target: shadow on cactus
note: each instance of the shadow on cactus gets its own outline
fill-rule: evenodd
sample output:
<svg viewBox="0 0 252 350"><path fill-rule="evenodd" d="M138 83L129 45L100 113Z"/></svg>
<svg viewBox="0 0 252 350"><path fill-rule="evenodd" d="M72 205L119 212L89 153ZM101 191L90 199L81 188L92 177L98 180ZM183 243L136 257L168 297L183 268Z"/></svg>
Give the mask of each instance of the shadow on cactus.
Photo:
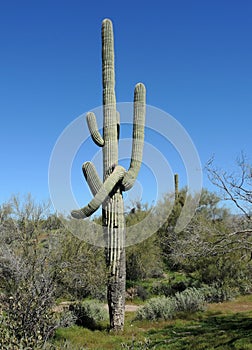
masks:
<svg viewBox="0 0 252 350"><path fill-rule="evenodd" d="M102 147L103 153L103 180L102 182L94 166L91 162L85 162L82 167L83 173L86 180L94 197L86 206L78 210L73 210L71 214L73 218L80 219L88 218L92 214L102 205L102 220L108 275L107 293L110 319L110 328L114 330L122 330L124 325L125 287L126 274L125 263L125 229L124 206L122 195L123 191L127 191L132 188L139 172L142 161L142 157L144 142L144 127L145 123L146 95L145 86L141 83L137 84L134 91L134 107L131 163L128 171L118 164L118 144L120 129L120 116L116 109L115 82L114 59L114 47L113 28L112 23L109 19L105 19L102 24L102 66L103 88L103 135L101 135L98 129L95 114L90 112L86 117L88 127L92 138L97 146Z"/></svg>

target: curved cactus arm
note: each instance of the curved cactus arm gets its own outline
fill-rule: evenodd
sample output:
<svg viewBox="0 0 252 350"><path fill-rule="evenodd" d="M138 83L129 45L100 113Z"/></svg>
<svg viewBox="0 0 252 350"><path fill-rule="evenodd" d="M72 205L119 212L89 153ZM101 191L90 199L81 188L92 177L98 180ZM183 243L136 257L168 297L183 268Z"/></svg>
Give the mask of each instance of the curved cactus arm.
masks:
<svg viewBox="0 0 252 350"><path fill-rule="evenodd" d="M72 217L78 219L83 219L93 214L102 204L113 190L117 184L123 177L125 173L125 169L121 166L117 165L114 170L111 174L105 181L94 197L89 203L88 205L78 210L73 210L71 213Z"/></svg>
<svg viewBox="0 0 252 350"><path fill-rule="evenodd" d="M86 118L89 130L92 138L96 145L97 145L100 147L102 147L104 145L104 141L98 130L98 128L95 115L93 112L89 112L88 114L87 112Z"/></svg>
<svg viewBox="0 0 252 350"><path fill-rule="evenodd" d="M126 191L132 188L133 186L141 166L143 150L144 142L144 133L146 102L145 103L146 97L146 92L145 87L142 83L138 83L135 88L134 93L134 114L133 137L132 135L133 141L131 159L130 168L126 173L122 181L123 190Z"/></svg>
<svg viewBox="0 0 252 350"><path fill-rule="evenodd" d="M93 195L95 196L96 194L102 186L102 181L101 181L97 172L94 165L90 162L85 162L82 166L82 168L83 174L86 180Z"/></svg>

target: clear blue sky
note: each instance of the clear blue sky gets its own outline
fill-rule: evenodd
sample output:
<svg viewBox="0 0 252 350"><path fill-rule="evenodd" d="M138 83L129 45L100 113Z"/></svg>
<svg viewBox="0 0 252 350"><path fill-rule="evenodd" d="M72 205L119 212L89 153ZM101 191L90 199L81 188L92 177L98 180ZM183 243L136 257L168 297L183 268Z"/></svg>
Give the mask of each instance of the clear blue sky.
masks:
<svg viewBox="0 0 252 350"><path fill-rule="evenodd" d="M230 169L240 151L244 151L251 160L252 140L251 133L252 105L252 4L250 0L233 1L215 0L145 1L90 1L6 0L0 2L0 112L1 120L0 135L1 165L0 184L0 204L14 194L31 192L35 198L44 199L49 198L48 183L48 164L53 147L59 135L70 122L80 115L101 104L101 20L107 17L112 19L115 33L117 97L118 102L132 101L134 84L141 80L147 86L147 103L168 112L180 122L190 135L198 151L203 166L214 153L217 166ZM210 185L204 176L204 186Z"/></svg>

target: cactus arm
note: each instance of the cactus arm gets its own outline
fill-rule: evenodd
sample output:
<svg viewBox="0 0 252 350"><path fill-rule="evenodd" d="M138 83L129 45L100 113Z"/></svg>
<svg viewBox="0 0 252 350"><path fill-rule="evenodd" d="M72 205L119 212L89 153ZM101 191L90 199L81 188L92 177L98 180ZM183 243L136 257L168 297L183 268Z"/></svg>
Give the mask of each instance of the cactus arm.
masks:
<svg viewBox="0 0 252 350"><path fill-rule="evenodd" d="M95 196L96 194L102 186L102 183L96 170L94 165L90 162L85 162L82 166L82 168L83 174L86 180L93 195Z"/></svg>
<svg viewBox="0 0 252 350"><path fill-rule="evenodd" d="M123 190L126 191L132 188L133 186L141 166L143 150L144 142L144 135L145 113L145 104L146 94L145 87L142 83L138 83L135 88L134 95L134 116L133 137L132 135L133 141L131 159L130 167L124 177L122 181Z"/></svg>
<svg viewBox="0 0 252 350"><path fill-rule="evenodd" d="M92 138L96 145L97 145L100 147L102 147L104 145L104 141L98 130L96 119L94 113L90 112L88 114L87 112L86 118L89 130Z"/></svg>
<svg viewBox="0 0 252 350"><path fill-rule="evenodd" d="M94 197L88 204L88 205L78 210L73 210L71 213L72 217L76 218L77 219L83 219L90 216L91 215L95 212L106 199L111 192L113 191L117 184L123 177L125 173L125 169L121 166L117 165L111 174L105 181Z"/></svg>
<svg viewBox="0 0 252 350"><path fill-rule="evenodd" d="M117 110L116 112L117 126L117 140L119 140L120 136L120 114Z"/></svg>

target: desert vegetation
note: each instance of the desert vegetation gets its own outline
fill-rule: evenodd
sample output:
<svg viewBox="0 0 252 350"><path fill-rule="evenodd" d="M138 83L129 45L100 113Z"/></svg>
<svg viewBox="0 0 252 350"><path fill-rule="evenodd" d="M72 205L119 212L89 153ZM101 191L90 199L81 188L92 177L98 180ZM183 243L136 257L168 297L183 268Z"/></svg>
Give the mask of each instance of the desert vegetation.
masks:
<svg viewBox="0 0 252 350"><path fill-rule="evenodd" d="M241 206L245 210L235 213L231 212L216 194L204 189L197 210L189 225L182 232L174 233L174 226L182 208L186 194L186 189L180 190L171 213L162 227L153 235L141 243L126 248L126 267L127 271L126 292L126 304L135 305L132 312L126 312L125 330L120 333L108 333L108 312L106 306L106 261L103 249L89 244L73 236L65 227L58 216L50 210L50 203L37 203L30 194L25 197L14 196L0 206L0 307L1 311L0 326L0 344L2 349L113 349L155 349L183 349L184 344L190 344L188 348L250 349L251 344L251 294L252 287L251 234L252 230L251 217L251 167L239 164L243 178L238 191L233 184L226 194L231 200L230 191L236 191L234 203L239 210ZM135 208L126 214L126 225L132 225L142 220L150 211L149 206L137 202ZM204 337L210 337L210 332L216 332L216 338L210 344ZM166 195L158 205L169 205L170 196ZM224 195L227 188L226 178L217 177L222 181ZM210 168L208 176L216 176L216 169ZM229 177L229 184L236 179ZM153 215L153 220L159 219ZM98 223L100 218L94 218Z"/></svg>

